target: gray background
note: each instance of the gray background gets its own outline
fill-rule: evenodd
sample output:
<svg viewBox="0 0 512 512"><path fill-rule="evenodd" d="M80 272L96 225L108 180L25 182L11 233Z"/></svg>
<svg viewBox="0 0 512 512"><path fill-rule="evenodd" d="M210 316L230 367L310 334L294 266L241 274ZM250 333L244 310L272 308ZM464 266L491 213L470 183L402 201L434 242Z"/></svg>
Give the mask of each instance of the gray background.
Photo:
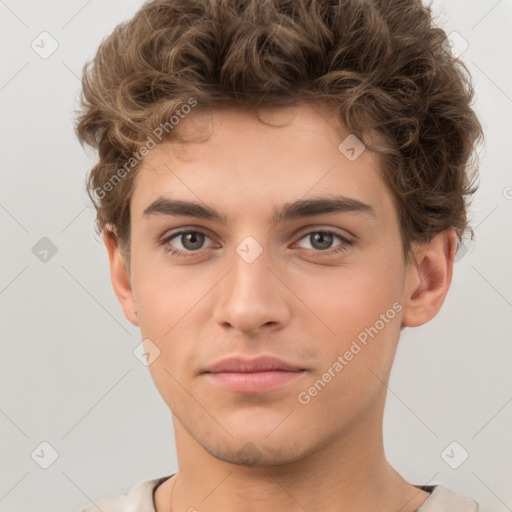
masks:
<svg viewBox="0 0 512 512"><path fill-rule="evenodd" d="M116 24L133 14L142 2L65 0L31 1L0 0L0 105L2 118L0 140L0 220L2 245L0 271L1 345L0 380L0 511L75 511L98 498L127 490L138 481L170 474L177 469L170 413L154 387L148 371L132 354L140 340L138 331L125 319L110 287L106 250L93 230L93 215L84 190L85 175L96 157L83 151L74 137L72 119L82 65ZM438 0L433 3L442 28L460 33L470 46L461 56L472 73L477 93L476 107L486 132L486 145L480 150L481 187L470 210L477 239L455 265L453 284L440 314L425 326L404 330L391 378L384 433L387 456L404 477L415 484L442 483L481 502L483 511L512 511L512 444L511 440L512 412L511 360L512 306L512 180L511 165L512 71L511 65L512 1ZM459 443L450 454L452 465L467 451L470 457L455 470L440 455L453 440ZM60 46L50 57L43 58L31 48L32 40L47 52L53 42L42 31L47 31ZM58 250L41 261L48 241L38 242L46 236ZM51 450L40 443L49 442L59 456L46 470L39 465L51 462Z"/></svg>

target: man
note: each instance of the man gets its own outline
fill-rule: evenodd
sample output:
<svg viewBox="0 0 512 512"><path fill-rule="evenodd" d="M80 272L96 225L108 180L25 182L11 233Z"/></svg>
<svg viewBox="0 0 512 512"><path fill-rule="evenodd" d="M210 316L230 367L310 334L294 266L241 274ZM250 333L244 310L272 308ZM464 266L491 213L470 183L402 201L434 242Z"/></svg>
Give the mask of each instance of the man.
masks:
<svg viewBox="0 0 512 512"><path fill-rule="evenodd" d="M76 130L81 141L98 149L99 161L89 175L88 189L97 209L97 224L108 250L113 288L127 319L140 328L151 376L172 413L179 469L177 474L140 482L124 496L111 497L97 503L103 512L118 510L177 511L281 510L292 511L476 511L479 505L443 486L414 485L404 480L387 461L383 450L382 423L388 379L402 328L423 325L437 315L449 290L457 244L468 230L465 199L477 190L468 163L482 130L471 107L472 91L463 68L448 51L445 32L433 26L429 9L416 0L385 1L157 0L145 4L131 20L118 26L100 47L94 60L84 71L82 103Z"/></svg>

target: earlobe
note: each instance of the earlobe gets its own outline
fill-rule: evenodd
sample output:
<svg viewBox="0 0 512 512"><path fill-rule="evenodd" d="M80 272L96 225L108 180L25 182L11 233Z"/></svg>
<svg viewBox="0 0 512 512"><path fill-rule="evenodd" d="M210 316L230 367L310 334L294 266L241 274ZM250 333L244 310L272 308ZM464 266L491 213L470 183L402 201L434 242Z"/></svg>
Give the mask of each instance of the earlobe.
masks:
<svg viewBox="0 0 512 512"><path fill-rule="evenodd" d="M416 252L416 258L407 266L404 293L405 294L402 321L403 326L414 327L425 324L435 316L440 310L448 292L451 282L453 270L453 264L457 248L457 236L453 229L448 229L434 236L429 243L420 245Z"/></svg>
<svg viewBox="0 0 512 512"><path fill-rule="evenodd" d="M125 316L133 325L138 326L138 320L135 299L133 293L129 274L127 270L125 262L118 245L116 237L107 230L103 230L103 239L107 249L109 258L111 282L117 298L123 310Z"/></svg>

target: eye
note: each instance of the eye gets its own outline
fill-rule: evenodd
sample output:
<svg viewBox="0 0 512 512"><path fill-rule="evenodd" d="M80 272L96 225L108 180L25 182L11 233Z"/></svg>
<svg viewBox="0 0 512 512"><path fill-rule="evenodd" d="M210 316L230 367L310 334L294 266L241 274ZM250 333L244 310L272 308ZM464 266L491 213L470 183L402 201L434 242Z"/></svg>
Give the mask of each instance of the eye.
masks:
<svg viewBox="0 0 512 512"><path fill-rule="evenodd" d="M185 257L194 254L186 254L199 251L201 249L205 248L203 245L206 239L211 240L206 234L198 230L182 230L164 238L161 243L164 247L165 251L177 256L181 256ZM214 244L210 244L208 247ZM175 241L171 244L174 239Z"/></svg>
<svg viewBox="0 0 512 512"><path fill-rule="evenodd" d="M302 247L307 249L311 249L317 252L324 252L329 255L345 250L352 244L352 241L335 231L329 230L318 230L316 231L311 231L304 236L299 240L306 240L306 242L310 244L310 247ZM342 242L336 245L335 244L336 249L330 250L333 246L333 241L337 238Z"/></svg>
<svg viewBox="0 0 512 512"><path fill-rule="evenodd" d="M172 233L164 238L160 243L166 252L177 257L193 257L203 249L216 245L206 233L197 229L189 229ZM309 247L301 247L314 252L315 256L331 256L346 250L353 242L336 231L326 229L322 230L310 231L300 238L298 245L303 240L311 246ZM341 242L333 246L334 239L338 239ZM205 241L211 242L205 246Z"/></svg>

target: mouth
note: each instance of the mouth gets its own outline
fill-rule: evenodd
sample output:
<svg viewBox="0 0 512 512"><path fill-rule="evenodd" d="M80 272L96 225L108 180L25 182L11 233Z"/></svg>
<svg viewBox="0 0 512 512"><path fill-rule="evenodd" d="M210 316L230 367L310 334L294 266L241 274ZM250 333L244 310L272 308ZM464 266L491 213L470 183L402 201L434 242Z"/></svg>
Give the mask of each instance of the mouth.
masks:
<svg viewBox="0 0 512 512"><path fill-rule="evenodd" d="M238 393L263 393L281 388L303 376L308 370L271 356L262 356L250 359L242 357L229 357L216 363L203 372L210 382L230 391Z"/></svg>

